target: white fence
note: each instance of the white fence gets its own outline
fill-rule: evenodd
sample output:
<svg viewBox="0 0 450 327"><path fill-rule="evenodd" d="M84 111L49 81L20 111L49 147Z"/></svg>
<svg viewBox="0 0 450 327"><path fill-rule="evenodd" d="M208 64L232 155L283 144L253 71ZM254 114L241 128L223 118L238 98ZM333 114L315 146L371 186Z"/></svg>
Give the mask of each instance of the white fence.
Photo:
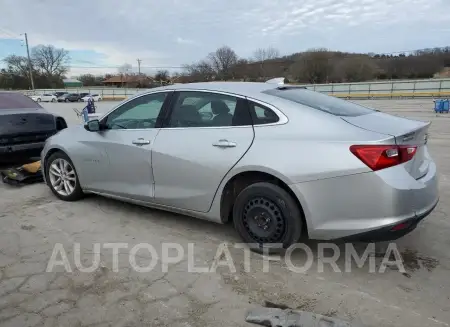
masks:
<svg viewBox="0 0 450 327"><path fill-rule="evenodd" d="M400 80L354 83L318 84L313 84L303 85L308 88L316 91L344 98L411 98L422 97L433 98L450 97L450 78L445 79L415 80ZM147 90L140 88L123 88L101 87L86 87L82 88L54 89L44 89L34 90L36 94L51 93L59 91L64 91L76 93L84 92L94 94L100 94L106 100L120 100ZM30 91L24 90L23 93L30 94Z"/></svg>
<svg viewBox="0 0 450 327"><path fill-rule="evenodd" d="M450 96L450 78L446 79L414 80L402 80L384 81L357 83L322 84L310 85L304 85L307 87L319 92L327 93L338 97L353 98L392 98L405 97L409 98L422 97L432 97L437 98Z"/></svg>

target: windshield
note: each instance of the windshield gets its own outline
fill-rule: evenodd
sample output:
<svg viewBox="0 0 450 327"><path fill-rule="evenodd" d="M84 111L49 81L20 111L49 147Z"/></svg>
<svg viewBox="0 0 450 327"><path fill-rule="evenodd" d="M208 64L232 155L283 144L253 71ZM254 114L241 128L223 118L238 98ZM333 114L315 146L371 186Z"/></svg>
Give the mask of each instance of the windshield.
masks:
<svg viewBox="0 0 450 327"><path fill-rule="evenodd" d="M41 106L34 101L28 97L22 94L18 93L1 93L0 91L0 110L5 109L38 109L42 108Z"/></svg>
<svg viewBox="0 0 450 327"><path fill-rule="evenodd" d="M358 116L372 113L375 111L368 108L351 102L310 90L296 88L294 89L273 89L262 92L267 94L291 101L319 110L338 116Z"/></svg>

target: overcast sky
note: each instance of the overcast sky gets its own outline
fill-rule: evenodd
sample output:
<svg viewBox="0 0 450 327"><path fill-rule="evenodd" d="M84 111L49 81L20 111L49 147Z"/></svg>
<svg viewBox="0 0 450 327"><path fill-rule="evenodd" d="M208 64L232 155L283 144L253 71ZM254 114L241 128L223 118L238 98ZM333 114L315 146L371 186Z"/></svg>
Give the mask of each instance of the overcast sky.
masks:
<svg viewBox="0 0 450 327"><path fill-rule="evenodd" d="M138 58L142 59L142 70L150 72L157 70L147 67L175 67L201 59L222 45L229 45L242 57L249 57L256 48L274 46L284 55L316 47L355 52L377 52L388 53L432 47L450 45L450 0L159 0L141 0L137 1L115 0L0 0L0 59L10 54L26 55L20 34L27 31L30 45L50 44L70 50L71 59L71 76L86 72L94 73L117 72L116 66L128 63L136 70ZM101 68L93 69L86 66L95 66Z"/></svg>

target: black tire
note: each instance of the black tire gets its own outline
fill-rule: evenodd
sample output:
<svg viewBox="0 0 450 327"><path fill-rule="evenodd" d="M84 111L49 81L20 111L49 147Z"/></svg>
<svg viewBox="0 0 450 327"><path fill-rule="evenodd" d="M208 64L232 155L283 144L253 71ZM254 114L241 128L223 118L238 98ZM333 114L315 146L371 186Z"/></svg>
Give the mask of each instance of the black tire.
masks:
<svg viewBox="0 0 450 327"><path fill-rule="evenodd" d="M46 181L48 186L52 192L54 194L60 199L66 201L76 201L82 199L84 195L80 185L77 173L73 164L69 157L62 151L59 151L52 154L45 162L45 168L44 166L45 171ZM63 195L57 192L57 191L52 184L50 178L49 170L52 163L58 159L62 159L68 162L72 166L75 177L75 183L76 181L75 187L72 193L68 195Z"/></svg>
<svg viewBox="0 0 450 327"><path fill-rule="evenodd" d="M65 99L65 102L69 102L69 100L67 99Z"/></svg>
<svg viewBox="0 0 450 327"><path fill-rule="evenodd" d="M56 102L56 99L52 99L51 102Z"/></svg>
<svg viewBox="0 0 450 327"><path fill-rule="evenodd" d="M298 242L302 234L303 223L301 211L296 202L289 193L280 187L274 184L266 182L261 182L250 185L243 189L237 197L233 209L233 219L235 228L241 237L249 246L251 250L257 253L277 254L282 252L290 246ZM263 227L259 226L261 216L265 223ZM268 230L263 229L269 224ZM282 246L273 246L276 244L282 244ZM269 223L266 222L269 217Z"/></svg>

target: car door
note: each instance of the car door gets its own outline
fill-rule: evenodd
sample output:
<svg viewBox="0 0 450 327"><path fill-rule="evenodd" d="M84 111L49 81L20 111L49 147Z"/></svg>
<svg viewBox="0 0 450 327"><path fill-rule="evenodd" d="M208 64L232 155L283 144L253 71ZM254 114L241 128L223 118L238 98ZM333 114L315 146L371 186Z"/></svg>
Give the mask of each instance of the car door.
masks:
<svg viewBox="0 0 450 327"><path fill-rule="evenodd" d="M49 94L43 94L42 97L41 101L46 102L51 101L51 95Z"/></svg>
<svg viewBox="0 0 450 327"><path fill-rule="evenodd" d="M188 91L180 91L175 93L171 108L163 126L157 136L152 149L152 162L155 184L155 202L161 204L178 208L205 212L209 210L218 187L227 172L242 158L253 142L254 132L246 100L245 98L214 92Z"/></svg>
<svg viewBox="0 0 450 327"><path fill-rule="evenodd" d="M93 147L106 155L108 162L106 172L99 177L92 176L93 182L86 188L95 191L142 201L150 201L154 195L154 181L151 163L151 151L156 136L159 130L157 125L159 116L162 112L164 106L170 95L168 91L142 95L123 104L104 117L100 122L101 128L89 141L89 146Z"/></svg>

